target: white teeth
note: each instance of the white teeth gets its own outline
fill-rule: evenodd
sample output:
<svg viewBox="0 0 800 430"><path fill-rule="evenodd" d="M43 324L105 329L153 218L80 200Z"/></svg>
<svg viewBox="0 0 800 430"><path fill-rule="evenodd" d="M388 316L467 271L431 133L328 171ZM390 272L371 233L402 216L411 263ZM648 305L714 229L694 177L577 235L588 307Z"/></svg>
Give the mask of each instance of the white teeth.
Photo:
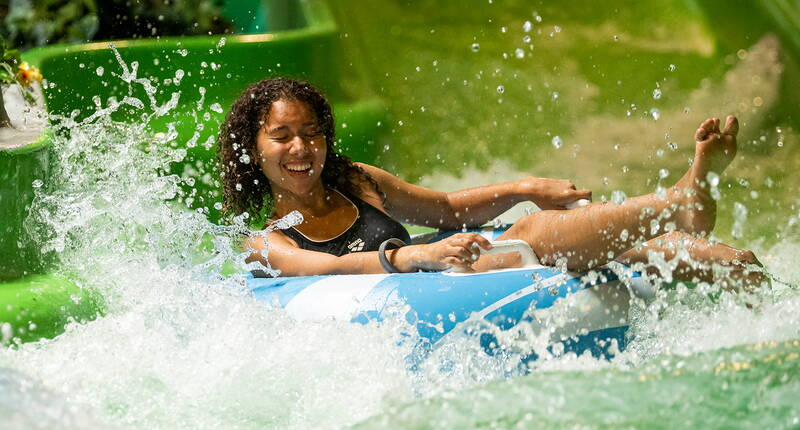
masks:
<svg viewBox="0 0 800 430"><path fill-rule="evenodd" d="M286 167L288 170L293 171L300 172L305 171L311 168L311 163L304 163L302 164L287 164Z"/></svg>

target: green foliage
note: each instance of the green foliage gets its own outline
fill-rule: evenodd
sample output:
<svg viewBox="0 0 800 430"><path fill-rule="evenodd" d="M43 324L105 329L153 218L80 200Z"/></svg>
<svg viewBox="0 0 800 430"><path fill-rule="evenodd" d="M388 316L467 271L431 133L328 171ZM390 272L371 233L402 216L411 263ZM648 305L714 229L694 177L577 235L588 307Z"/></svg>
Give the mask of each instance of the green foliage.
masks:
<svg viewBox="0 0 800 430"><path fill-rule="evenodd" d="M7 84L15 83L16 79L15 76L17 68L20 63L20 54L18 50L9 48L6 43L5 39L0 35L0 83Z"/></svg>
<svg viewBox="0 0 800 430"><path fill-rule="evenodd" d="M97 6L95 0L38 0L34 2L30 0L11 0L8 13L3 21L3 32L12 46L23 49L55 43L76 43L91 40L97 32L98 28Z"/></svg>
<svg viewBox="0 0 800 430"><path fill-rule="evenodd" d="M230 33L234 26L221 13L220 0L11 0L4 18L0 6L0 16L2 23L0 30L11 45L23 50L34 47L58 43L79 43L94 40L105 40L190 35Z"/></svg>
<svg viewBox="0 0 800 430"><path fill-rule="evenodd" d="M223 17L218 1L210 0L96 0L99 20L99 30L95 36L95 40L146 38L162 36L179 36L227 33L233 29L231 23Z"/></svg>

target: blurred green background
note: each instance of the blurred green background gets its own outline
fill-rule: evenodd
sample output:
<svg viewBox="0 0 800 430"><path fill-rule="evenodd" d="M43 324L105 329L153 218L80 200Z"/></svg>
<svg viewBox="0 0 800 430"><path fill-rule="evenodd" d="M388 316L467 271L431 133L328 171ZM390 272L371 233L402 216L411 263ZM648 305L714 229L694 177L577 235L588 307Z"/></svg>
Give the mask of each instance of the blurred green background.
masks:
<svg viewBox="0 0 800 430"><path fill-rule="evenodd" d="M341 28L349 63L368 77L369 85L357 87L377 92L391 110L392 120L382 163L407 179L442 188L454 188L530 175L569 178L581 187L594 190L595 199L610 198L612 190L623 190L628 196L654 191L658 185L672 185L686 169L693 152L693 132L704 118L735 114L741 119L740 154L723 183L716 236L743 246L760 237L772 243L786 232L787 224L796 211L798 176L791 174L800 167L797 145L799 96L797 27L800 2L785 1L737 2L705 1L577 1L573 2L494 0L459 2L378 0L363 8L358 1L331 1ZM740 222L734 227L734 210Z"/></svg>
<svg viewBox="0 0 800 430"><path fill-rule="evenodd" d="M576 2L493 0L463 2L378 0L366 4L353 0L327 1L335 17L340 45L324 57L343 88L329 88L348 101L380 98L391 120L381 120L382 137L376 162L408 180L444 190L514 179L524 175L562 177L595 191L595 199L609 198L616 189L632 195L655 191L657 186L672 184L688 166L694 129L705 117L737 114L742 122L740 153L724 182L717 236L743 245L755 239L777 240L796 211L796 177L799 92L796 87L800 49L800 2L794 0L724 1L719 0ZM138 0L14 1L0 10L5 38L20 48L64 42L206 34L255 34L303 27L302 16L296 13L307 1ZM325 71L313 70L308 75L324 75Z"/></svg>

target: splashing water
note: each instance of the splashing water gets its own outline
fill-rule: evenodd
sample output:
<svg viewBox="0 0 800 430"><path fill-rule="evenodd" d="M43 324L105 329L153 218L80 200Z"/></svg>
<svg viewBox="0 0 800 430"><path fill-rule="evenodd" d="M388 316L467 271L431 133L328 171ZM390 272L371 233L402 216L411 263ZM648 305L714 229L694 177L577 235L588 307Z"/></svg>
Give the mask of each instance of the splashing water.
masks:
<svg viewBox="0 0 800 430"><path fill-rule="evenodd" d="M0 427L133 428L339 428L353 424L358 428L492 428L588 426L733 426L751 424L785 427L800 425L798 373L800 369L800 295L791 283L800 279L800 270L787 259L767 259L768 269L789 281L760 292L749 302L710 286L663 288L651 303L633 302L630 344L611 361L548 350L551 333L522 324L512 332L494 332L506 352L495 356L485 354L474 336L456 336L437 348L420 368L411 372L404 361L415 343L407 341L408 325L402 317L364 326L332 321L298 323L280 309L251 299L240 275L222 275L222 266L229 259L240 272L248 269L238 243L243 234L252 234L243 218L226 227L210 223L202 213L186 210L181 189L188 179L166 174L169 163L183 160L187 152L166 136L149 136L146 125L113 123L109 115L124 105L145 112L144 121L167 114L178 105L178 93L159 103L154 87L117 53L120 81L146 88L147 103L130 98L109 102L79 122L75 117L55 118L54 174L40 186L27 225L46 253L57 253L61 271L105 298L106 314L87 324L71 323L60 337L0 350ZM768 249L757 249L759 255L799 255L800 245L787 239ZM300 223L299 214L290 214L258 234ZM567 312L557 313L543 325L552 331L568 323ZM654 257L651 261L667 278L675 263ZM533 351L541 357L520 369L519 357ZM794 237L795 219L782 237ZM611 199L620 204L626 195L617 193ZM564 143L556 135L552 143L558 148ZM738 209L743 224L748 212Z"/></svg>
<svg viewBox="0 0 800 430"><path fill-rule="evenodd" d="M107 314L88 324L72 323L60 337L0 351L0 411L18 411L0 415L1 428L17 428L30 422L57 423L66 428L97 428L97 424L139 428L330 428L374 414L387 393L411 393L403 357L405 352L395 346L401 325L362 326L332 322L299 324L286 316L283 311L255 301L246 293L241 276L221 276L222 261L230 259L243 271L246 254L237 249L240 236L248 231L242 219L230 226L212 225L201 213L186 210L180 202L182 178L164 174L171 162L183 160L186 151L147 134L142 124L122 124L111 121L109 114L124 104L161 116L170 111L174 97L166 104L109 103L84 119L59 118L58 131L69 127L69 135L58 134L53 143L54 173L38 192L27 227L42 244L42 251L57 253L62 272L71 274L77 283L97 291L105 298ZM150 81L136 78L136 66L128 68L120 56L121 80L136 85L150 86ZM294 212L261 232L292 226L303 219ZM197 246L210 236L214 245L212 253ZM344 408L341 396L364 399ZM39 421L42 409L52 416L52 421Z"/></svg>

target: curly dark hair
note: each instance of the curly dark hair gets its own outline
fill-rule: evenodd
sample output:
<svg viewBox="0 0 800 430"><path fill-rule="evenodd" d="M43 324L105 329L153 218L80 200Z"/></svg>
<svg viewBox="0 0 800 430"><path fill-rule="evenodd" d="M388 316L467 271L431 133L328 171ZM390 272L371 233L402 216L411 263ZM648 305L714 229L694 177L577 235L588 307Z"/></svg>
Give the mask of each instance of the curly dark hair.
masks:
<svg viewBox="0 0 800 430"><path fill-rule="evenodd" d="M280 99L305 102L314 113L325 137L327 153L321 178L325 186L352 195L360 194L360 184L370 184L384 201L385 197L374 179L348 157L337 152L335 142L335 124L331 106L322 93L310 83L288 78L270 78L251 84L236 100L221 127L217 142L217 156L221 169L221 180L223 188L223 213L226 217L237 216L245 212L256 219L269 216L273 209L265 197L271 200L272 192L269 182L255 159L256 137L260 128L265 123L272 104Z"/></svg>

